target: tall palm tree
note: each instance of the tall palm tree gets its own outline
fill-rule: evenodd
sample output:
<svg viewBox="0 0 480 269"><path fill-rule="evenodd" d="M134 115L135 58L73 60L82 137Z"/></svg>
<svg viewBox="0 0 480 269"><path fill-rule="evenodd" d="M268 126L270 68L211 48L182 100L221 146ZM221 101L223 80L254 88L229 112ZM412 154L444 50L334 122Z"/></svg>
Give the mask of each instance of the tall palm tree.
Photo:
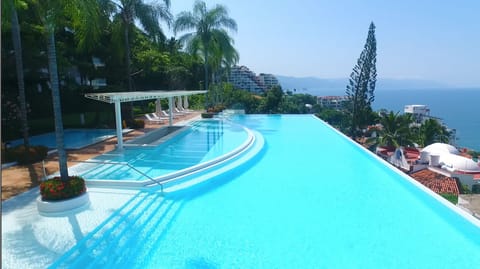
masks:
<svg viewBox="0 0 480 269"><path fill-rule="evenodd" d="M216 83L219 75L217 71L223 70L228 74L231 68L231 67L238 63L239 59L239 54L233 46L233 40L227 40L223 42L214 42L211 47L212 48L210 64L212 72L212 83ZM224 44L224 47L219 46Z"/></svg>
<svg viewBox="0 0 480 269"><path fill-rule="evenodd" d="M20 27L18 19L17 8L19 7L24 8L28 7L24 1L16 0L8 0L6 1L2 1L2 11L4 11L2 15L2 19L10 19L11 21L12 42L13 44L15 55L15 61L17 78L18 90L19 94L18 98L20 105L20 120L22 128L22 132L25 148L29 146L28 124L27 115L27 110L25 89L23 64L22 47L20 33ZM27 155L28 150L24 151Z"/></svg>
<svg viewBox="0 0 480 269"><path fill-rule="evenodd" d="M80 41L79 44L95 43L97 37L96 33L98 33L97 22L99 11L97 0L52 0L38 2L35 8L44 27L44 31L47 42L47 51L50 85L52 92L52 98L54 115L56 144L58 150L59 160L60 176L62 180L68 180L68 176L67 157L64 144L64 139L62 115L59 88L59 83L57 59L55 41L55 32L58 26L64 22L64 18L69 18L76 38Z"/></svg>
<svg viewBox="0 0 480 269"><path fill-rule="evenodd" d="M181 12L177 17L174 24L174 32L177 33L192 30L194 31L182 35L179 39L182 42L186 43L186 48L190 53L201 56L204 62L205 82L204 80L205 90L208 90L208 81L209 77L208 72L210 56L221 51L224 55L228 53L232 54L232 58L234 58L232 52L233 46L233 40L229 35L227 31L237 31L237 26L236 21L229 17L226 7L222 5L217 5L211 9L207 9L205 2L198 0L194 3L193 12Z"/></svg>
<svg viewBox="0 0 480 269"><path fill-rule="evenodd" d="M172 16L169 10L170 6L170 0L163 0L163 4L148 4L141 0L121 0L117 1L111 0L101 0L103 6L107 7L114 14L113 19L120 22L123 29L123 33L126 65L126 74L128 87L128 91L133 91L133 84L131 66L131 61L130 34L137 20L143 28L143 29L154 41L158 42L165 38L159 23L160 19L166 22L170 27L172 20Z"/></svg>

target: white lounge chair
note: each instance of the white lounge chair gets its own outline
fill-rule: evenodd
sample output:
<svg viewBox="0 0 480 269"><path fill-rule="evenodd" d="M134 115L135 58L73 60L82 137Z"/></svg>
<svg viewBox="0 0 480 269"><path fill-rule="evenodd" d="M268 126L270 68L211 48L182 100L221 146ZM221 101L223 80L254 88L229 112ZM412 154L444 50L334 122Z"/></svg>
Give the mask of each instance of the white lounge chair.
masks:
<svg viewBox="0 0 480 269"><path fill-rule="evenodd" d="M183 106L180 106L175 109L177 109L182 113L192 113L195 111L183 108Z"/></svg>
<svg viewBox="0 0 480 269"><path fill-rule="evenodd" d="M154 113L150 113L151 116L153 116L151 117L155 119L166 120L169 118L165 116L161 116L157 115L154 111Z"/></svg>
<svg viewBox="0 0 480 269"><path fill-rule="evenodd" d="M174 108L174 113L181 115L185 114L186 112L181 111L179 108L175 107Z"/></svg>
<svg viewBox="0 0 480 269"><path fill-rule="evenodd" d="M149 122L154 123L159 123L159 124L164 122L164 119L157 118L153 118L150 114L145 114L145 116Z"/></svg>
<svg viewBox="0 0 480 269"><path fill-rule="evenodd" d="M163 116L167 117L168 119L170 116L170 114L163 110L161 112ZM172 116L172 118L175 118L175 113L173 113Z"/></svg>

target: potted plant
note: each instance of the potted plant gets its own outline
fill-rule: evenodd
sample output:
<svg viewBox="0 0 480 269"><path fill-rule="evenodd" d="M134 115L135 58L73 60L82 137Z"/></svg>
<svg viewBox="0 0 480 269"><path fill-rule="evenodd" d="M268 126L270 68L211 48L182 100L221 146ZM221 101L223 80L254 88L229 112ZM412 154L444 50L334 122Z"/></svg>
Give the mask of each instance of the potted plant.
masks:
<svg viewBox="0 0 480 269"><path fill-rule="evenodd" d="M41 182L40 187L40 191L41 197L43 201L55 201L71 199L81 195L86 192L86 188L85 181L82 177L76 176L70 176L68 180L64 181L59 178L61 177L55 177Z"/></svg>
<svg viewBox="0 0 480 269"><path fill-rule="evenodd" d="M64 212L84 206L90 202L88 194L86 191L86 187L85 180L79 176L69 176L68 180L61 180L59 176L42 181L40 187L40 196L37 200L37 206L40 213L59 213Z"/></svg>
<svg viewBox="0 0 480 269"><path fill-rule="evenodd" d="M206 112L201 114L202 118L212 118L212 117L225 109L225 106L221 104L217 105L207 108L207 110Z"/></svg>

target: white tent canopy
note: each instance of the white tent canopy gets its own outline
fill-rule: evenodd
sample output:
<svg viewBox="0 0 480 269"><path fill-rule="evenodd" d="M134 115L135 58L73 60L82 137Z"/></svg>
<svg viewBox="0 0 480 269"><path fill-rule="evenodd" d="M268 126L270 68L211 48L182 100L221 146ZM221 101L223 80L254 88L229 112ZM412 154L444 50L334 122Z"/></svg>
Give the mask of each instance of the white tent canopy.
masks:
<svg viewBox="0 0 480 269"><path fill-rule="evenodd" d="M172 107L173 107L174 98L184 96L207 93L205 91L137 91L133 92L120 92L98 93L91 93L85 94L85 97L91 99L108 103L115 104L116 125L117 141L117 148L122 150L123 146L122 123L121 112L121 108L120 104L123 102L127 102L147 100L156 99L167 98L169 99L170 115L173 115ZM172 116L170 116L169 122L172 126Z"/></svg>

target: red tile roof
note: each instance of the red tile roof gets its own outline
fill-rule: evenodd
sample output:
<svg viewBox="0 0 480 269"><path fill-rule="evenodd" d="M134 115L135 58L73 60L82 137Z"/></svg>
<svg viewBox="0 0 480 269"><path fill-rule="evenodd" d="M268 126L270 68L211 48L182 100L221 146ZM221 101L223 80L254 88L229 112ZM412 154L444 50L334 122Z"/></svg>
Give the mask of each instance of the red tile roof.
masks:
<svg viewBox="0 0 480 269"><path fill-rule="evenodd" d="M437 193L448 193L452 194L459 195L459 191L456 180L450 177L445 176L437 173L428 169L424 169L410 174L410 176L425 186Z"/></svg>

